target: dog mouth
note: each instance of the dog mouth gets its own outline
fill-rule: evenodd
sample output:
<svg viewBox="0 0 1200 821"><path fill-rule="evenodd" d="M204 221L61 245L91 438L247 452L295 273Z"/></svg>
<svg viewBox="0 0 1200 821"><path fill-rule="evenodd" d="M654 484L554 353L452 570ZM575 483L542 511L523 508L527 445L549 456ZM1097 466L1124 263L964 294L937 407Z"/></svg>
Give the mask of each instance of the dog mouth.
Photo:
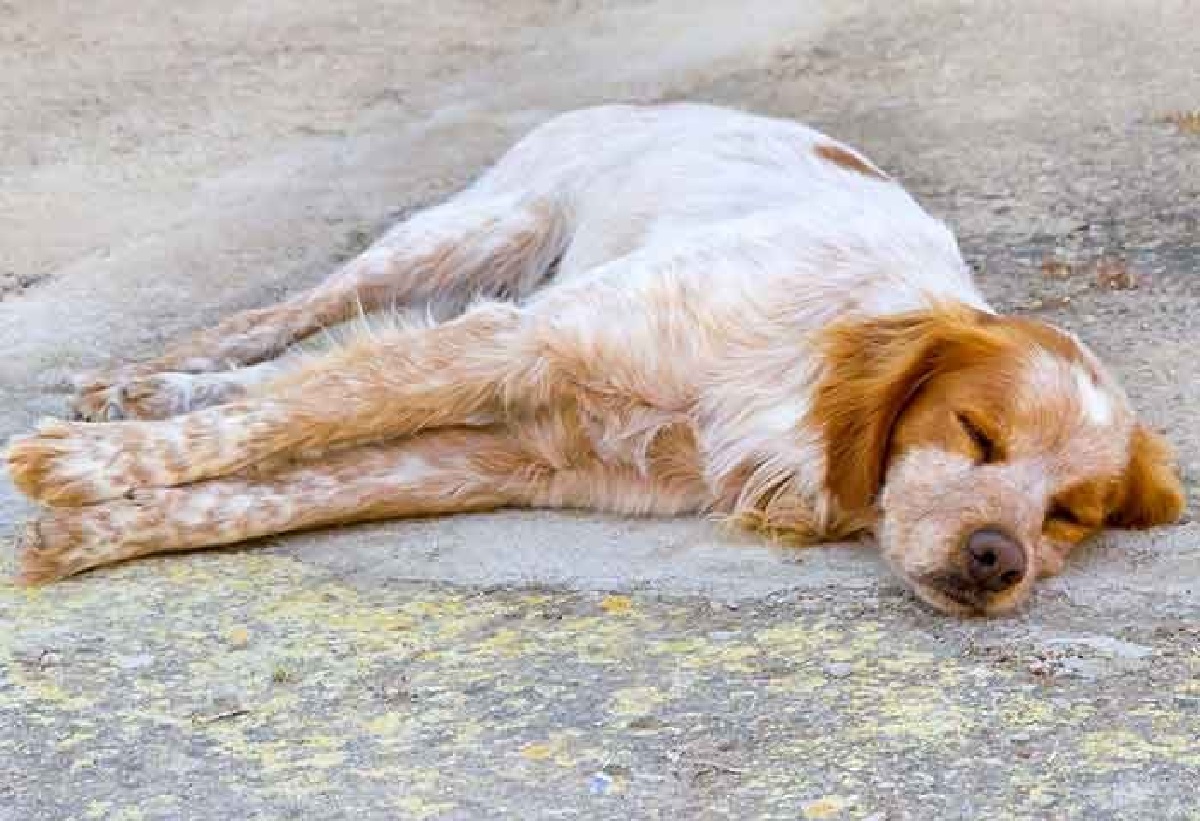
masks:
<svg viewBox="0 0 1200 821"><path fill-rule="evenodd" d="M964 578L952 572L938 571L921 575L914 579L914 586L918 593L931 594L938 599L944 599L955 605L954 610L966 609L971 614L979 615L985 613L987 602L986 592L973 586ZM942 606L939 601L930 601L936 606Z"/></svg>
<svg viewBox="0 0 1200 821"><path fill-rule="evenodd" d="M966 617L998 616L1014 611L1027 597L1028 587L1021 586L998 592L991 592L972 585L969 580L955 573L946 571L937 571L909 578L910 586L917 596L938 610L948 614Z"/></svg>

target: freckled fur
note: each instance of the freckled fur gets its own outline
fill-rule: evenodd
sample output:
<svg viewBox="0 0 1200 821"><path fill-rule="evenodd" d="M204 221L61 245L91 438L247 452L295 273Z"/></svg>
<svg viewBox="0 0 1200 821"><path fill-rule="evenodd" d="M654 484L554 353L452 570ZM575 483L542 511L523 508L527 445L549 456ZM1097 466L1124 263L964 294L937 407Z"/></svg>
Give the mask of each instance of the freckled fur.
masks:
<svg viewBox="0 0 1200 821"><path fill-rule="evenodd" d="M994 315L973 284L950 231L859 153L799 124L697 105L613 106L565 114L536 129L464 192L399 224L316 288L275 306L242 313L151 360L79 378L76 423L52 421L9 443L7 462L16 487L48 507L25 530L22 578L40 583L114 561L342 522L520 506L592 508L634 514L708 513L799 544L874 531L889 562L928 602L963 613L936 585L962 577L960 542L968 527L1001 524L1022 540L1038 573L1055 571L1066 546L1094 531L1095 505L1114 523L1144 526L1172 520L1182 503L1165 444L1134 421L1123 393L1079 341L1037 322ZM957 411L974 413L1004 441L1001 464L977 465L977 444L953 422ZM1028 595L1032 573L1019 586L973 606L978 613L1009 610ZM1046 513L1054 505L1077 505L1084 527L1043 531ZM355 329L332 338L321 331L347 321ZM397 318L380 324L363 318L380 312Z"/></svg>

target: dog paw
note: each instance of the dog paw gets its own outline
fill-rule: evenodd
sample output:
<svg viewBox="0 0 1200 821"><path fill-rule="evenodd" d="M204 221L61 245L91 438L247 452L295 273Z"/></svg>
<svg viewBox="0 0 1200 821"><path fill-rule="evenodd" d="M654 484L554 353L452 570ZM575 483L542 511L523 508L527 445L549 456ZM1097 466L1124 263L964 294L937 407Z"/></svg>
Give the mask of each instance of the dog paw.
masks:
<svg viewBox="0 0 1200 821"><path fill-rule="evenodd" d="M6 458L9 474L15 486L27 496L49 506L72 507L120 497L136 485L121 470L122 452L128 443L129 432L119 429L125 426L95 426L69 423L54 419L42 420L33 434L13 437L7 447Z"/></svg>
<svg viewBox="0 0 1200 821"><path fill-rule="evenodd" d="M170 529L162 527L168 512L164 507L162 490L146 490L130 492L129 498L83 507L45 509L19 529L17 537L18 560L15 582L28 586L41 585L97 567L117 563L141 555L157 552L165 545L169 549Z"/></svg>
<svg viewBox="0 0 1200 821"><path fill-rule="evenodd" d="M18 563L15 581L22 586L35 586L47 584L77 573L89 566L88 559L89 549L84 543L84 531L79 525L77 511L50 511L37 518L29 521L18 531L17 538Z"/></svg>
<svg viewBox="0 0 1200 821"><path fill-rule="evenodd" d="M98 379L80 380L72 409L76 419L93 422L107 422L132 419L162 419L181 414L193 409L192 375L179 373L164 373L143 376L115 375L108 380Z"/></svg>

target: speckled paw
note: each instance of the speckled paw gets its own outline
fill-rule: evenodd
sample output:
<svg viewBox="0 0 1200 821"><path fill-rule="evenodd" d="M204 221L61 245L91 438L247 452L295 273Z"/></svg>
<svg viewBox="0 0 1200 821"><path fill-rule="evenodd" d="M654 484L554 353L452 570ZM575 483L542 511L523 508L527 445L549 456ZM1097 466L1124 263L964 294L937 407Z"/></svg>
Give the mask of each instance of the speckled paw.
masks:
<svg viewBox="0 0 1200 821"><path fill-rule="evenodd" d="M72 408L75 419L93 422L107 422L130 419L164 419L190 410L190 374L165 373L145 376L116 376L110 381L81 381Z"/></svg>
<svg viewBox="0 0 1200 821"><path fill-rule="evenodd" d="M16 582L27 587L47 584L78 572L86 566L81 529L77 525L78 515L73 511L48 511L39 517L29 521L19 530L17 538L18 564Z"/></svg>
<svg viewBox="0 0 1200 821"><path fill-rule="evenodd" d="M136 486L115 466L119 463L127 431L117 430L117 426L97 426L46 419L39 423L35 433L11 438L5 455L9 474L15 486L27 496L46 505L67 507L85 505L121 496Z"/></svg>

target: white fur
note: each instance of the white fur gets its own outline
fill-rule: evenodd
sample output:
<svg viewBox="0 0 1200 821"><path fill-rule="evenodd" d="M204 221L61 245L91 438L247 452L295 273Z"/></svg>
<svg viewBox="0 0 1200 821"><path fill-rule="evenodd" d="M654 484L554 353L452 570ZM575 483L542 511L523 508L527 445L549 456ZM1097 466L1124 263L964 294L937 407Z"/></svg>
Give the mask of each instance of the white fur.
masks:
<svg viewBox="0 0 1200 821"><path fill-rule="evenodd" d="M1110 399L1083 369L1076 366L1073 371L1083 410L1087 419L1095 426L1106 426L1112 422L1114 414L1113 405Z"/></svg>
<svg viewBox="0 0 1200 821"><path fill-rule="evenodd" d="M651 358L659 383L645 387L658 407L695 408L706 476L714 489L745 464L760 465L746 492L783 479L810 507L818 524L834 513L825 486L824 448L818 432L801 425L823 367L810 346L814 335L836 319L887 315L947 301L991 311L973 283L952 234L895 183L836 165L815 152L819 144L852 150L806 126L703 105L681 104L651 108L605 107L563 115L530 134L477 183L471 194L493 196L514 187L559 204L565 224L557 236L566 239L552 285L530 298L537 315L594 346L602 360L608 347L613 359ZM708 335L691 328L676 337L664 325L693 315L707 317Z"/></svg>

